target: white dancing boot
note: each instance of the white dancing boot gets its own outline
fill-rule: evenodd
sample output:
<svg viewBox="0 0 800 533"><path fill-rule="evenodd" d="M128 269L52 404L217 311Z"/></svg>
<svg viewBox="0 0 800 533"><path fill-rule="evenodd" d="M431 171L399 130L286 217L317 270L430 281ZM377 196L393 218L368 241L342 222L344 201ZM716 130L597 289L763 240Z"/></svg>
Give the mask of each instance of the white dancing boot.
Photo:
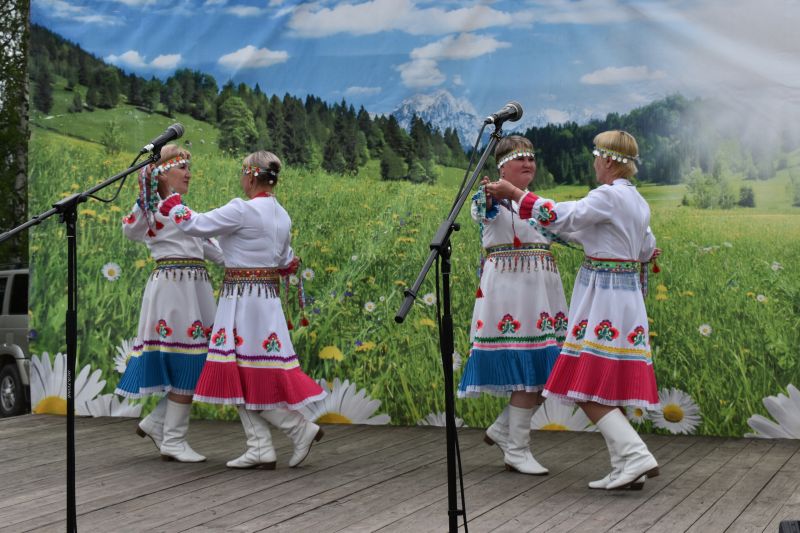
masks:
<svg viewBox="0 0 800 533"><path fill-rule="evenodd" d="M259 416L257 411L247 409L241 405L237 408L247 439L247 449L245 453L236 459L227 462L226 467L243 469L252 468L260 468L270 470L274 470L276 466L276 454L272 442L270 430L268 424Z"/></svg>
<svg viewBox="0 0 800 533"><path fill-rule="evenodd" d="M493 423L486 429L483 440L488 445L495 445L501 450L504 456L508 448L509 422L509 405L506 405Z"/></svg>
<svg viewBox="0 0 800 533"><path fill-rule="evenodd" d="M504 456L506 469L532 475L544 475L549 473L548 469L539 464L532 455L530 448L530 442L531 420L534 409L525 409L509 405L509 434L507 448Z"/></svg>
<svg viewBox="0 0 800 533"><path fill-rule="evenodd" d="M167 401L167 397L163 396L160 400L150 414L140 421L136 429L136 433L143 438L148 436L159 450L163 439L163 432L164 418L166 411Z"/></svg>
<svg viewBox="0 0 800 533"><path fill-rule="evenodd" d="M163 439L160 446L161 458L166 461L193 462L201 462L206 460L206 457L197 453L191 448L186 440L186 435L188 431L189 419L191 404L184 404L167 400L163 428Z"/></svg>
<svg viewBox="0 0 800 533"><path fill-rule="evenodd" d="M290 467L297 467L307 456L314 441L320 441L325 432L317 425L312 422L307 420L303 415L296 411L283 409L263 410L261 416L276 427L280 429L292 440L294 447L294 452L288 463Z"/></svg>
<svg viewBox="0 0 800 533"><path fill-rule="evenodd" d="M636 431L619 409L613 409L599 420L596 425L606 441L612 456L617 456L620 466L616 474L613 470L605 489L609 490L629 488L643 476L654 477L659 474L658 464Z"/></svg>
<svg viewBox="0 0 800 533"><path fill-rule="evenodd" d="M591 481L588 484L589 488L594 489L606 489L611 480L619 476L622 471L624 461L611 449L611 445L607 443L609 447L609 451L611 458L612 471L603 478L599 480ZM631 490L642 490L647 476L643 475L630 484L627 488Z"/></svg>

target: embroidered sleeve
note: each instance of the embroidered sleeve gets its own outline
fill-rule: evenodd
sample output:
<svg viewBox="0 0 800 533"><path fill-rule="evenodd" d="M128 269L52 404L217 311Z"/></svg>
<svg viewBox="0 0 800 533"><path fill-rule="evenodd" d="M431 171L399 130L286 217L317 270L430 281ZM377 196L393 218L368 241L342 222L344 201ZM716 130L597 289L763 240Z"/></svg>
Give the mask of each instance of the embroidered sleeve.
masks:
<svg viewBox="0 0 800 533"><path fill-rule="evenodd" d="M224 206L205 213L192 212L186 205L173 203L168 212L169 219L187 234L199 237L211 237L231 233L241 227L243 218L243 200L236 198ZM169 200L172 196L162 202L162 209Z"/></svg>
<svg viewBox="0 0 800 533"><path fill-rule="evenodd" d="M144 242L148 226L145 217L145 213L136 202L130 212L122 218L122 228L124 236L131 240Z"/></svg>
<svg viewBox="0 0 800 533"><path fill-rule="evenodd" d="M614 216L614 208L607 186L603 186L593 190L583 199L575 201L567 201L558 203L552 200L539 197L532 193L528 193L520 202L520 218L528 218L560 235L576 232L610 219Z"/></svg>
<svg viewBox="0 0 800 533"><path fill-rule="evenodd" d="M492 220L496 217L499 211L496 203L494 201L489 209L486 206L486 202L484 188L481 186L472 198L471 211L471 217L476 223L483 224Z"/></svg>

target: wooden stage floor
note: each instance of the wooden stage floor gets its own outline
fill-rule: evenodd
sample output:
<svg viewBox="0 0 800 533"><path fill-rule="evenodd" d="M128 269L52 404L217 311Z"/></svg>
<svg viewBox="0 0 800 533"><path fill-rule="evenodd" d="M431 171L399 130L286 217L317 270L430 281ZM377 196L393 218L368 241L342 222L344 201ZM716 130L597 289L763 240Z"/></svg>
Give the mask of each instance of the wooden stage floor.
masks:
<svg viewBox="0 0 800 533"><path fill-rule="evenodd" d="M286 467L292 446L282 433L272 431L280 460L275 471L226 469L224 462L242 453L245 440L239 422L192 421L189 440L195 449L209 457L208 463L188 464L161 461L151 441L134 435L135 420L114 418L76 419L78 529L82 532L177 531L287 531L291 532L384 531L411 532L448 530L444 428L368 426L327 426L325 437L299 469ZM661 476L648 481L643 491L589 491L585 482L605 475L609 460L599 433L535 432L532 438L537 458L551 470L550 476L527 476L504 471L499 449L483 445L481 429L460 429L459 434L466 489L466 504L470 531L602 532L759 531L777 532L781 520L800 519L800 441L648 435L644 437L661 466ZM0 531L65 531L65 417L28 415L0 420Z"/></svg>

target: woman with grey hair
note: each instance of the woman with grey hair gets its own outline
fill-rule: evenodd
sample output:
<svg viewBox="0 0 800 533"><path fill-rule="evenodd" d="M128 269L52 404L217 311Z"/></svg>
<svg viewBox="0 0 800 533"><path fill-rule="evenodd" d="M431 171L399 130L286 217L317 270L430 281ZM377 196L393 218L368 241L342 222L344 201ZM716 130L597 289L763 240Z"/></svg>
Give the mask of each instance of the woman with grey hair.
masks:
<svg viewBox="0 0 800 533"><path fill-rule="evenodd" d="M323 398L326 394L318 384L303 372L293 347L279 295L280 278L296 271L300 264L291 247L291 219L274 194L281 169L281 161L271 152L261 151L248 155L243 162L240 184L248 200L235 198L226 205L206 213L195 213L182 204L180 195L172 195L161 204L160 212L168 216L172 223L191 236L218 236L225 260L225 276L210 337L208 357L193 397L201 402L236 405L247 437L247 451L226 465L232 468L275 468L276 458L267 421L283 430L294 443L294 452L288 466L295 467L305 459L313 442L321 438L324 432L315 424L307 420L297 411L305 405Z"/></svg>

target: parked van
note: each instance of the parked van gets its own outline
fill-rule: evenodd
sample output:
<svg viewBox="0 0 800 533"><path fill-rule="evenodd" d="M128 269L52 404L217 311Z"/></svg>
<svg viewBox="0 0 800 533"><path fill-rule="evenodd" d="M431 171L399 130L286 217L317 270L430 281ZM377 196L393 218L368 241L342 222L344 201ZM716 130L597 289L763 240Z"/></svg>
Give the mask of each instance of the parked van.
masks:
<svg viewBox="0 0 800 533"><path fill-rule="evenodd" d="M28 284L29 272L26 267L6 270L0 270L0 416L4 417L22 414L30 409L30 360L28 348L29 319L28 310Z"/></svg>

